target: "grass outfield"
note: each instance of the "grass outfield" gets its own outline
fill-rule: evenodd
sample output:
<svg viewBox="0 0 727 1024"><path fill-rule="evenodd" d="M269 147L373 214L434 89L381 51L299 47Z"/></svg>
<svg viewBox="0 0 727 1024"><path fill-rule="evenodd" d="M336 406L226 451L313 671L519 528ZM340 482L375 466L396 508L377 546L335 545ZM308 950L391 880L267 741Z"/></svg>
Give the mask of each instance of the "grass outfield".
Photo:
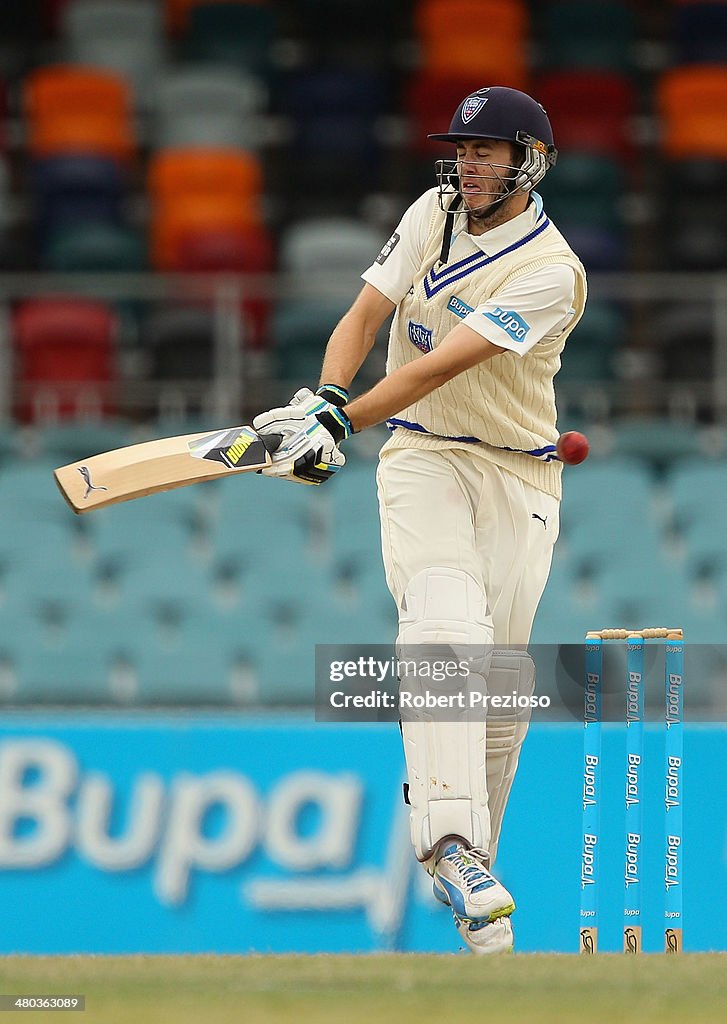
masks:
<svg viewBox="0 0 727 1024"><path fill-rule="evenodd" d="M86 994L86 1012L61 1016L85 1024L322 1024L420 1023L427 1020L449 1022L480 1019L501 1022L644 1024L663 1022L723 1022L727 1015L727 955L643 956L635 959L613 954L592 958L550 955L526 955L476 959L465 955L437 956L395 954L356 956L268 956L0 957L0 993ZM27 1022L59 1020L56 1013L26 1011L20 1019Z"/></svg>

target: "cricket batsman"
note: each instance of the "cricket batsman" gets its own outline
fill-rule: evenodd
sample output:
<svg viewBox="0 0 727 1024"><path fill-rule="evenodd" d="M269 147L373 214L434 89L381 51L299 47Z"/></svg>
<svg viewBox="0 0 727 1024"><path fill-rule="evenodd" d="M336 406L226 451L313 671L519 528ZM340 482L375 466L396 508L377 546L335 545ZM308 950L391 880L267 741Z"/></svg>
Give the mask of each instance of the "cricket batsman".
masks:
<svg viewBox="0 0 727 1024"><path fill-rule="evenodd" d="M472 669L488 693L533 695L534 665L526 650L537 606L547 581L559 525L562 467L554 448L558 436L553 382L567 338L583 314L587 291L584 267L546 213L535 187L557 161L549 117L539 102L520 91L492 85L464 97L445 132L428 137L453 144L455 158L436 162L437 184L412 204L363 277L363 288L328 340L318 391L299 390L289 406L261 414L253 422L258 431L283 433L284 441L266 473L309 483L323 483L346 462L340 446L351 434L385 421L392 434L381 450L377 476L384 566L399 615L397 646L400 658L435 646L479 652ZM487 954L512 949L514 898L492 873L503 819L529 717L521 711L516 716L408 716L402 723L414 855L432 876L435 896L451 908L458 933L472 953ZM393 311L386 376L367 392L349 402L349 388L374 343L378 329Z"/></svg>

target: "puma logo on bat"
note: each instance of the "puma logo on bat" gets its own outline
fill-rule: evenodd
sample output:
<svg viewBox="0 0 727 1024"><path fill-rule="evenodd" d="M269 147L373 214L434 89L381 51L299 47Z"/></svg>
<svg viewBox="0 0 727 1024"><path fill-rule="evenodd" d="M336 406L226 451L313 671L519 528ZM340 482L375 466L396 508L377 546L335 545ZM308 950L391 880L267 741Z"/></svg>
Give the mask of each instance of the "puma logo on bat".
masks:
<svg viewBox="0 0 727 1024"><path fill-rule="evenodd" d="M104 486L94 486L91 480L90 472L87 466L82 466L77 469L86 483L86 490L84 496L84 500L87 499L91 492L95 490L102 491L106 491L109 489Z"/></svg>

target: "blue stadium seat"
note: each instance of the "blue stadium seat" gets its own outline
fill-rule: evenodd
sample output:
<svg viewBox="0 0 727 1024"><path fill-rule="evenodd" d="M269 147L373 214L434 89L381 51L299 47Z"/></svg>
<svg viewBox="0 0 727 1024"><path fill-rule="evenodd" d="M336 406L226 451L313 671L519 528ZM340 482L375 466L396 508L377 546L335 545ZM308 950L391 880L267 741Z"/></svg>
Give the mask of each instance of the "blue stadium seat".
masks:
<svg viewBox="0 0 727 1024"><path fill-rule="evenodd" d="M606 461L590 460L573 472L564 474L563 485L563 503L561 507L561 521L565 528L576 527L582 519L613 518L634 524L640 524L648 513L652 499L651 481L645 464L637 459L613 458Z"/></svg>
<svg viewBox="0 0 727 1024"><path fill-rule="evenodd" d="M724 463L700 461L676 466L668 481L674 516L677 525L683 528L691 528L700 523L719 524L722 529L727 521L727 468Z"/></svg>

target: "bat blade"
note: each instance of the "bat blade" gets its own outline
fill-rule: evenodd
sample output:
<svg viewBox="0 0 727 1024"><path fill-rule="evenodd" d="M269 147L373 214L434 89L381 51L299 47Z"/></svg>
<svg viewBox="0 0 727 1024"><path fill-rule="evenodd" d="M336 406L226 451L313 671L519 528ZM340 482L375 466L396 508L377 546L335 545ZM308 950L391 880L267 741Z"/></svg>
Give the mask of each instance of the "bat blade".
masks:
<svg viewBox="0 0 727 1024"><path fill-rule="evenodd" d="M54 476L59 489L74 512L80 514L121 502L228 475L256 471L271 464L271 453L280 445L281 435L260 435L248 425L211 432L183 435L149 441L98 454L56 469Z"/></svg>

